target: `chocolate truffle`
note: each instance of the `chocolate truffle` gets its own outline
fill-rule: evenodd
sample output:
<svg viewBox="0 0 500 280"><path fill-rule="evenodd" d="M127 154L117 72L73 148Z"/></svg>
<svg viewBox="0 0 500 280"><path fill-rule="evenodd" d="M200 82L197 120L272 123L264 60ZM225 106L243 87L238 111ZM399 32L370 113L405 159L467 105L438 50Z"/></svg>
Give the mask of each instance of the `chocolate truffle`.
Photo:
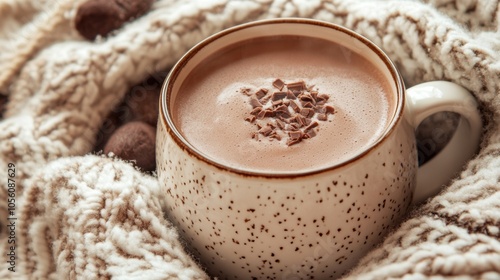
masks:
<svg viewBox="0 0 500 280"><path fill-rule="evenodd" d="M92 41L97 35L105 36L111 31L120 27L125 21L119 8L114 1L98 0L90 0L81 5L78 9L75 19L75 28L82 36Z"/></svg>
<svg viewBox="0 0 500 280"><path fill-rule="evenodd" d="M154 170L156 166L155 157L155 145L156 129L152 126L144 122L133 121L128 123L127 123L117 129L112 135L104 147L104 153L107 154L111 152L121 159L132 161L135 161L135 165L144 171L150 171Z"/></svg>
<svg viewBox="0 0 500 280"><path fill-rule="evenodd" d="M154 0L89 0L78 7L75 19L75 28L82 36L92 41L97 35L105 36L110 32L121 27L126 21L139 16L146 12L150 7Z"/></svg>
<svg viewBox="0 0 500 280"><path fill-rule="evenodd" d="M130 119L130 109L122 102L111 111L103 122L96 136L95 146L94 151L102 151L104 146L107 142L113 133L122 125Z"/></svg>
<svg viewBox="0 0 500 280"><path fill-rule="evenodd" d="M132 90L127 96L125 102L130 109L131 113L132 119L136 121L142 121L147 123L153 126L157 125L158 116L159 112L159 105L160 89L150 89L140 88L137 90Z"/></svg>

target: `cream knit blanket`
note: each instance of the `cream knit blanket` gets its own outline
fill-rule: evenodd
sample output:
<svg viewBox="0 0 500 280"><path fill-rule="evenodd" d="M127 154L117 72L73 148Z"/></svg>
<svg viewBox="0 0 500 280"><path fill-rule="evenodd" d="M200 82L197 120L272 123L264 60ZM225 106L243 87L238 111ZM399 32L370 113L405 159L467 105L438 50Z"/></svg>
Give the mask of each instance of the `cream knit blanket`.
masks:
<svg viewBox="0 0 500 280"><path fill-rule="evenodd" d="M167 70L189 48L207 36L230 26L258 19L289 16L315 18L344 25L366 36L384 49L398 66L409 85L435 79L450 80L468 88L480 102L485 121L485 134L479 155L471 161L457 179L440 194L415 211L350 273L345 279L500 279L500 12L499 0L430 0L423 3L418 1L280 0L186 0L158 0L146 15L128 23L107 38L89 42L76 33L73 23L76 8L83 0L0 0L0 92L9 96L10 100L4 119L0 121L0 279L204 279L209 278L182 248L175 229L162 215L162 195L155 177L141 173L125 162L112 158L90 154L101 123L113 107L120 102L128 88L151 74Z"/></svg>

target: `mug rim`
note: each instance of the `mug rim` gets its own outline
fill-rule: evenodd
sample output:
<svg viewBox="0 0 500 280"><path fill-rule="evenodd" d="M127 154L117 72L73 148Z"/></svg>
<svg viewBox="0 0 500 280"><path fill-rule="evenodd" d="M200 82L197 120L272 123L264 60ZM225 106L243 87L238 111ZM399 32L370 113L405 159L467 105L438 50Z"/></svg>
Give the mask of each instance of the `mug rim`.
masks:
<svg viewBox="0 0 500 280"><path fill-rule="evenodd" d="M202 161L221 170L252 177L281 178L291 178L307 176L337 169L348 165L362 158L384 142L393 133L403 116L403 110L405 102L405 88L403 79L399 72L392 61L381 48L365 37L347 28L337 24L314 19L300 18L276 18L253 21L227 28L212 35L199 42L186 52L174 65L164 81L160 92L159 113L159 118L167 134L168 132L176 144L184 151ZM275 172L255 171L242 169L229 166L213 160L204 155L202 152L192 146L182 135L175 125L170 115L169 104L171 92L173 91L173 84L176 80L179 74L189 61L193 57L206 46L220 38L232 33L248 28L263 25L271 25L274 24L306 24L329 28L342 32L352 37L362 43L373 51L385 65L390 73L396 87L396 101L394 114L389 122L387 127L378 139L354 156L348 159L338 163L316 169L288 172Z"/></svg>

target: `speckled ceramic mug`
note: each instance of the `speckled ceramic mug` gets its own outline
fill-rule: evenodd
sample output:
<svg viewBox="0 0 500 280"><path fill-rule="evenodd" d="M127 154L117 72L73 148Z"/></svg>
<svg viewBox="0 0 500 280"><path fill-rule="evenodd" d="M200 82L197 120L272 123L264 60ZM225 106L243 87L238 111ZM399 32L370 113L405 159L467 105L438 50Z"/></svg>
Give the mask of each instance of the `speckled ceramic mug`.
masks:
<svg viewBox="0 0 500 280"><path fill-rule="evenodd" d="M210 275L225 279L320 279L335 278L343 274L371 249L405 213L413 201L420 201L433 194L459 170L465 161L475 153L479 142L481 123L474 99L463 87L447 82L429 82L406 90L401 76L384 52L365 38L343 27L319 21L302 19L276 19L249 23L222 31L204 40L193 48L174 66L163 87L160 105L160 115L157 136L157 169L159 180L166 195L167 214L177 227L187 247L207 270ZM290 35L321 38L339 44L369 59L383 74L389 83L396 103L396 109L384 134L369 147L350 159L323 169L293 172L254 172L223 165L206 157L203 152L186 141L172 120L171 101L190 72L205 57L233 43L259 36L275 36ZM462 117L454 137L440 154L418 169L415 130L419 123L428 116L441 111L458 112Z"/></svg>

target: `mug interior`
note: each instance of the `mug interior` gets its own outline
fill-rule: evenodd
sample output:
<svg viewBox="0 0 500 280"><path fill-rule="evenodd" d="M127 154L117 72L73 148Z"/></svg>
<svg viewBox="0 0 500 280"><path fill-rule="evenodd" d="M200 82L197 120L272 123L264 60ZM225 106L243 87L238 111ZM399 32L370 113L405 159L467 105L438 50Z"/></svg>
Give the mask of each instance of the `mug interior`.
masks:
<svg viewBox="0 0 500 280"><path fill-rule="evenodd" d="M282 18L267 20L257 21L233 27L212 35L195 46L184 55L172 69L165 81L162 89L160 103L160 119L166 127L167 133L171 134L172 138L186 151L200 159L222 169L242 174L269 177L283 177L309 175L345 165L361 157L383 141L391 132L401 117L404 104L404 86L402 78L391 61L381 49L364 37L346 28L333 24L316 20L293 18ZM180 88L193 69L203 62L206 58L235 43L259 37L274 36L283 36L286 35L309 37L321 39L332 42L360 55L372 63L382 74L388 83L394 102L393 111L381 136L368 147L357 155L343 162L334 164L328 167L300 172L295 171L292 175L287 172L264 172L243 170L221 164L210 158L187 141L176 126L173 119L171 106L175 101Z"/></svg>

